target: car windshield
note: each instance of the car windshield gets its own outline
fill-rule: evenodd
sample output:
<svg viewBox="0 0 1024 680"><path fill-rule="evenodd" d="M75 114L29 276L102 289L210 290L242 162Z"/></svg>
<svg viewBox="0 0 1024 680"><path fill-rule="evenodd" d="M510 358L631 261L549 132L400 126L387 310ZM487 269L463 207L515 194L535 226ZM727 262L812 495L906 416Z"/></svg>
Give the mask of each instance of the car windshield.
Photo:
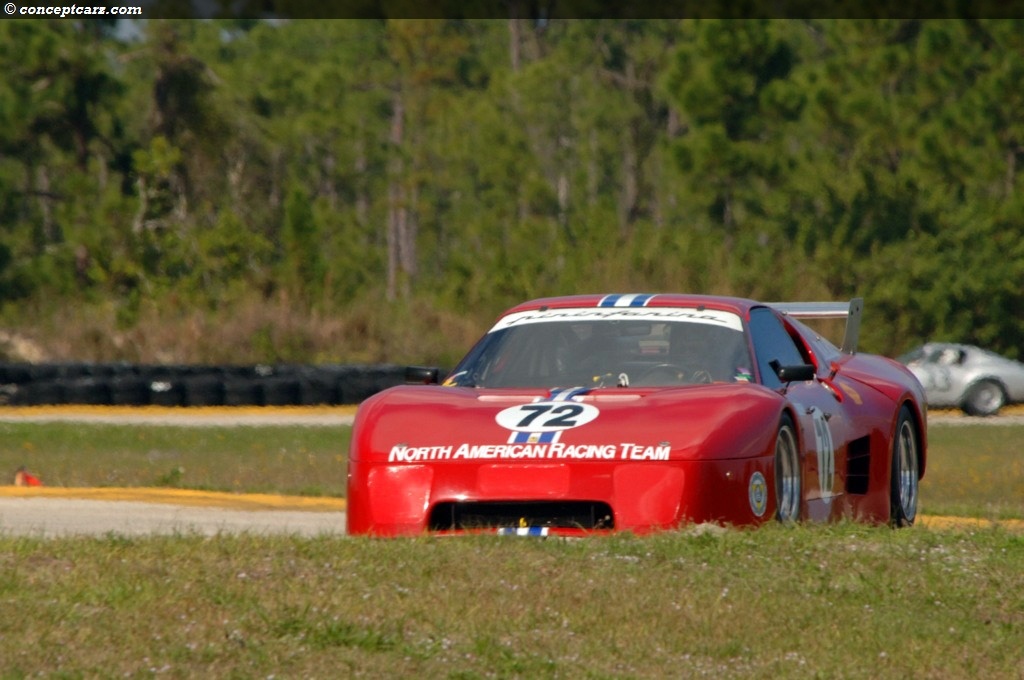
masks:
<svg viewBox="0 0 1024 680"><path fill-rule="evenodd" d="M553 387L655 387L730 381L753 381L752 362L742 325L737 315L719 311L668 308L642 311L593 309L547 310L515 314L502 318L454 370L445 384L479 387L548 388Z"/></svg>
<svg viewBox="0 0 1024 680"><path fill-rule="evenodd" d="M925 359L925 347L918 347L897 357L897 361L906 365L919 363Z"/></svg>
<svg viewBox="0 0 1024 680"><path fill-rule="evenodd" d="M964 349L951 345L940 344L936 345L925 345L898 357L898 361L909 366L915 366L925 364L936 364L944 366L960 365L965 362L966 356Z"/></svg>

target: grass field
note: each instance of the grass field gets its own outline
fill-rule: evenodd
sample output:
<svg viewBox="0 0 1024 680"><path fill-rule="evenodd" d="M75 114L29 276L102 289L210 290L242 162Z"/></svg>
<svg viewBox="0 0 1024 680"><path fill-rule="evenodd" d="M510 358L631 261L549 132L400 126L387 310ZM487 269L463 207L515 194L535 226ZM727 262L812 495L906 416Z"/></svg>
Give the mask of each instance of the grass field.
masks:
<svg viewBox="0 0 1024 680"><path fill-rule="evenodd" d="M17 467L25 465L51 487L163 487L293 495L343 496L345 489L345 465L350 427L275 426L267 427L204 427L70 423L0 423L0 474L9 474L12 480Z"/></svg>
<svg viewBox="0 0 1024 680"><path fill-rule="evenodd" d="M932 426L929 431L929 461L921 487L921 509L924 513L1000 519L1013 518L1024 518L1024 449L1021 445L1024 427L1008 425L960 425L956 426Z"/></svg>
<svg viewBox="0 0 1024 680"><path fill-rule="evenodd" d="M235 492L314 496L343 497L345 492L345 463L351 429L343 426L200 427L69 423L0 423L0 475L12 475L22 464L40 476L48 487L158 487ZM1024 427L1009 425L931 426L928 468L920 490L922 513L1000 519L1024 519L1024 453L1019 444L1024 436Z"/></svg>
<svg viewBox="0 0 1024 680"><path fill-rule="evenodd" d="M0 538L0 653L2 677L167 677L308 678L363 677L498 678L1021 678L1024 668L1024 538L1001 529L972 532L915 528L901 531L845 524L794 528L770 526L758 531L694 530L638 538L628 535L572 541L495 538L388 540L240 536L58 539Z"/></svg>
<svg viewBox="0 0 1024 680"><path fill-rule="evenodd" d="M43 538L0 536L0 678L157 677L706 678L1024 678L1024 535L998 525L988 529L915 527L906 531L842 523L830 526L766 527L753 532L702 527L640 538L625 535L573 541L482 538L398 540L251 535ZM0 471L26 464L53 486L153 486L341 496L347 427L199 428L0 424ZM922 490L922 512L988 518L1024 518L1024 456L1017 446L1024 427L933 427L931 457Z"/></svg>

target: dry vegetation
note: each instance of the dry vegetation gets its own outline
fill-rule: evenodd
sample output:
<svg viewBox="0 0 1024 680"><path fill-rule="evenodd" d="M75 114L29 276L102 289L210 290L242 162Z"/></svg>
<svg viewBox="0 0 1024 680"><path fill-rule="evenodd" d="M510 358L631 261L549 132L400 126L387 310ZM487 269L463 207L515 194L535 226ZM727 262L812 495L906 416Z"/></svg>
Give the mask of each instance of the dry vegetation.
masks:
<svg viewBox="0 0 1024 680"><path fill-rule="evenodd" d="M0 341L0 361L92 361L99 362L224 364L287 363L437 363L452 366L502 310L452 312L434 309L428 303L389 304L386 309L371 301L351 305L342 312L327 312L297 303L284 294L265 299L254 293L228 308L212 310L185 304L144 303L127 324L116 301L96 306L77 306L52 309L26 307L16 328L12 327Z"/></svg>

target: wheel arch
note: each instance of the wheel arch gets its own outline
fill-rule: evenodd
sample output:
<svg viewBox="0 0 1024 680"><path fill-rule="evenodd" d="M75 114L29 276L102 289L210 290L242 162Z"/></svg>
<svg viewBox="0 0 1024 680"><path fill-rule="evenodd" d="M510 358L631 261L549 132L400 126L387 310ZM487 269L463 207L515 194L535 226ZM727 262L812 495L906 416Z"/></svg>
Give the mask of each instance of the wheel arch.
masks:
<svg viewBox="0 0 1024 680"><path fill-rule="evenodd" d="M918 479L923 478L925 471L927 457L926 453L927 449L927 421L925 413L919 404L910 399L904 399L896 413L896 418L893 423L893 438L896 434L896 429L899 419L899 414L902 410L906 409L909 413L914 423L917 442L918 472ZM892 447L890 446L890 456Z"/></svg>
<svg viewBox="0 0 1024 680"><path fill-rule="evenodd" d="M803 434L801 430L800 423L795 407L790 403L786 403L781 410L778 417L778 424L781 424L783 417L788 416L791 422L794 436L798 451L802 453L804 451L803 447L805 443ZM802 454L799 459L803 460Z"/></svg>
<svg viewBox="0 0 1024 680"><path fill-rule="evenodd" d="M803 481L805 477L804 465L807 458L803 454L804 439L795 408L792 404L786 403L779 411L772 437L773 447L773 452L771 465L772 479L773 516L776 521L799 521L805 517L805 504L803 498ZM783 423L787 419L793 441L795 458L793 462L797 477L795 511L794 515L784 519L780 517L782 506L779 496L782 482L779 475L776 446Z"/></svg>
<svg viewBox="0 0 1024 680"><path fill-rule="evenodd" d="M959 402L963 403L970 391L979 384L983 382L990 382L996 385L1002 392L1004 397L1008 396L1007 388L1002 379L998 375L986 374L975 377L964 389Z"/></svg>
<svg viewBox="0 0 1024 680"><path fill-rule="evenodd" d="M889 460L889 525L894 528L908 527L913 525L918 514L920 490L920 482L924 475L925 443L926 430L922 428L913 403L905 401L899 404L892 434ZM910 446L914 448L913 456L908 455ZM907 438L907 429L912 437Z"/></svg>

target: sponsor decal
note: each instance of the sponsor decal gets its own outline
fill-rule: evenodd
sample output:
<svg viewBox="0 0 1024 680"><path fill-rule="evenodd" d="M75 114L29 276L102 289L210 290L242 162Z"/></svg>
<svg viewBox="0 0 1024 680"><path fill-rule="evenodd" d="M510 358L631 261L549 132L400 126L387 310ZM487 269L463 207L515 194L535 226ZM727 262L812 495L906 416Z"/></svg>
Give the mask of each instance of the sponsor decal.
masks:
<svg viewBox="0 0 1024 680"><path fill-rule="evenodd" d="M761 472L757 471L750 478L748 490L748 496L751 509L755 516L759 517L763 516L766 510L768 494L766 480Z"/></svg>
<svg viewBox="0 0 1024 680"><path fill-rule="evenodd" d="M596 406L578 401L588 388L553 389L548 397L504 409L494 416L498 425L512 432L507 442L499 444L470 444L423 446L394 445L389 452L388 463L455 462L481 460L534 460L557 461L585 460L624 461L664 461L670 459L671 445L667 442L651 445L632 442L569 444L560 441L561 432L584 425L599 417L600 411Z"/></svg>
<svg viewBox="0 0 1024 680"><path fill-rule="evenodd" d="M568 444L562 442L536 443L469 444L426 446L409 446L405 444L396 444L390 449L388 463L461 462L495 460L505 461L518 460L571 461L593 460L600 461L666 461L670 459L671 446L667 444L650 445L631 442L596 444Z"/></svg>
<svg viewBox="0 0 1024 680"><path fill-rule="evenodd" d="M510 314L500 319L489 332L493 332L514 326L532 323L575 321L587 322L604 320L615 321L670 322L676 321L683 322L703 323L742 331L742 323L738 315L730 312L693 308L600 306L596 308L569 308L526 311Z"/></svg>

